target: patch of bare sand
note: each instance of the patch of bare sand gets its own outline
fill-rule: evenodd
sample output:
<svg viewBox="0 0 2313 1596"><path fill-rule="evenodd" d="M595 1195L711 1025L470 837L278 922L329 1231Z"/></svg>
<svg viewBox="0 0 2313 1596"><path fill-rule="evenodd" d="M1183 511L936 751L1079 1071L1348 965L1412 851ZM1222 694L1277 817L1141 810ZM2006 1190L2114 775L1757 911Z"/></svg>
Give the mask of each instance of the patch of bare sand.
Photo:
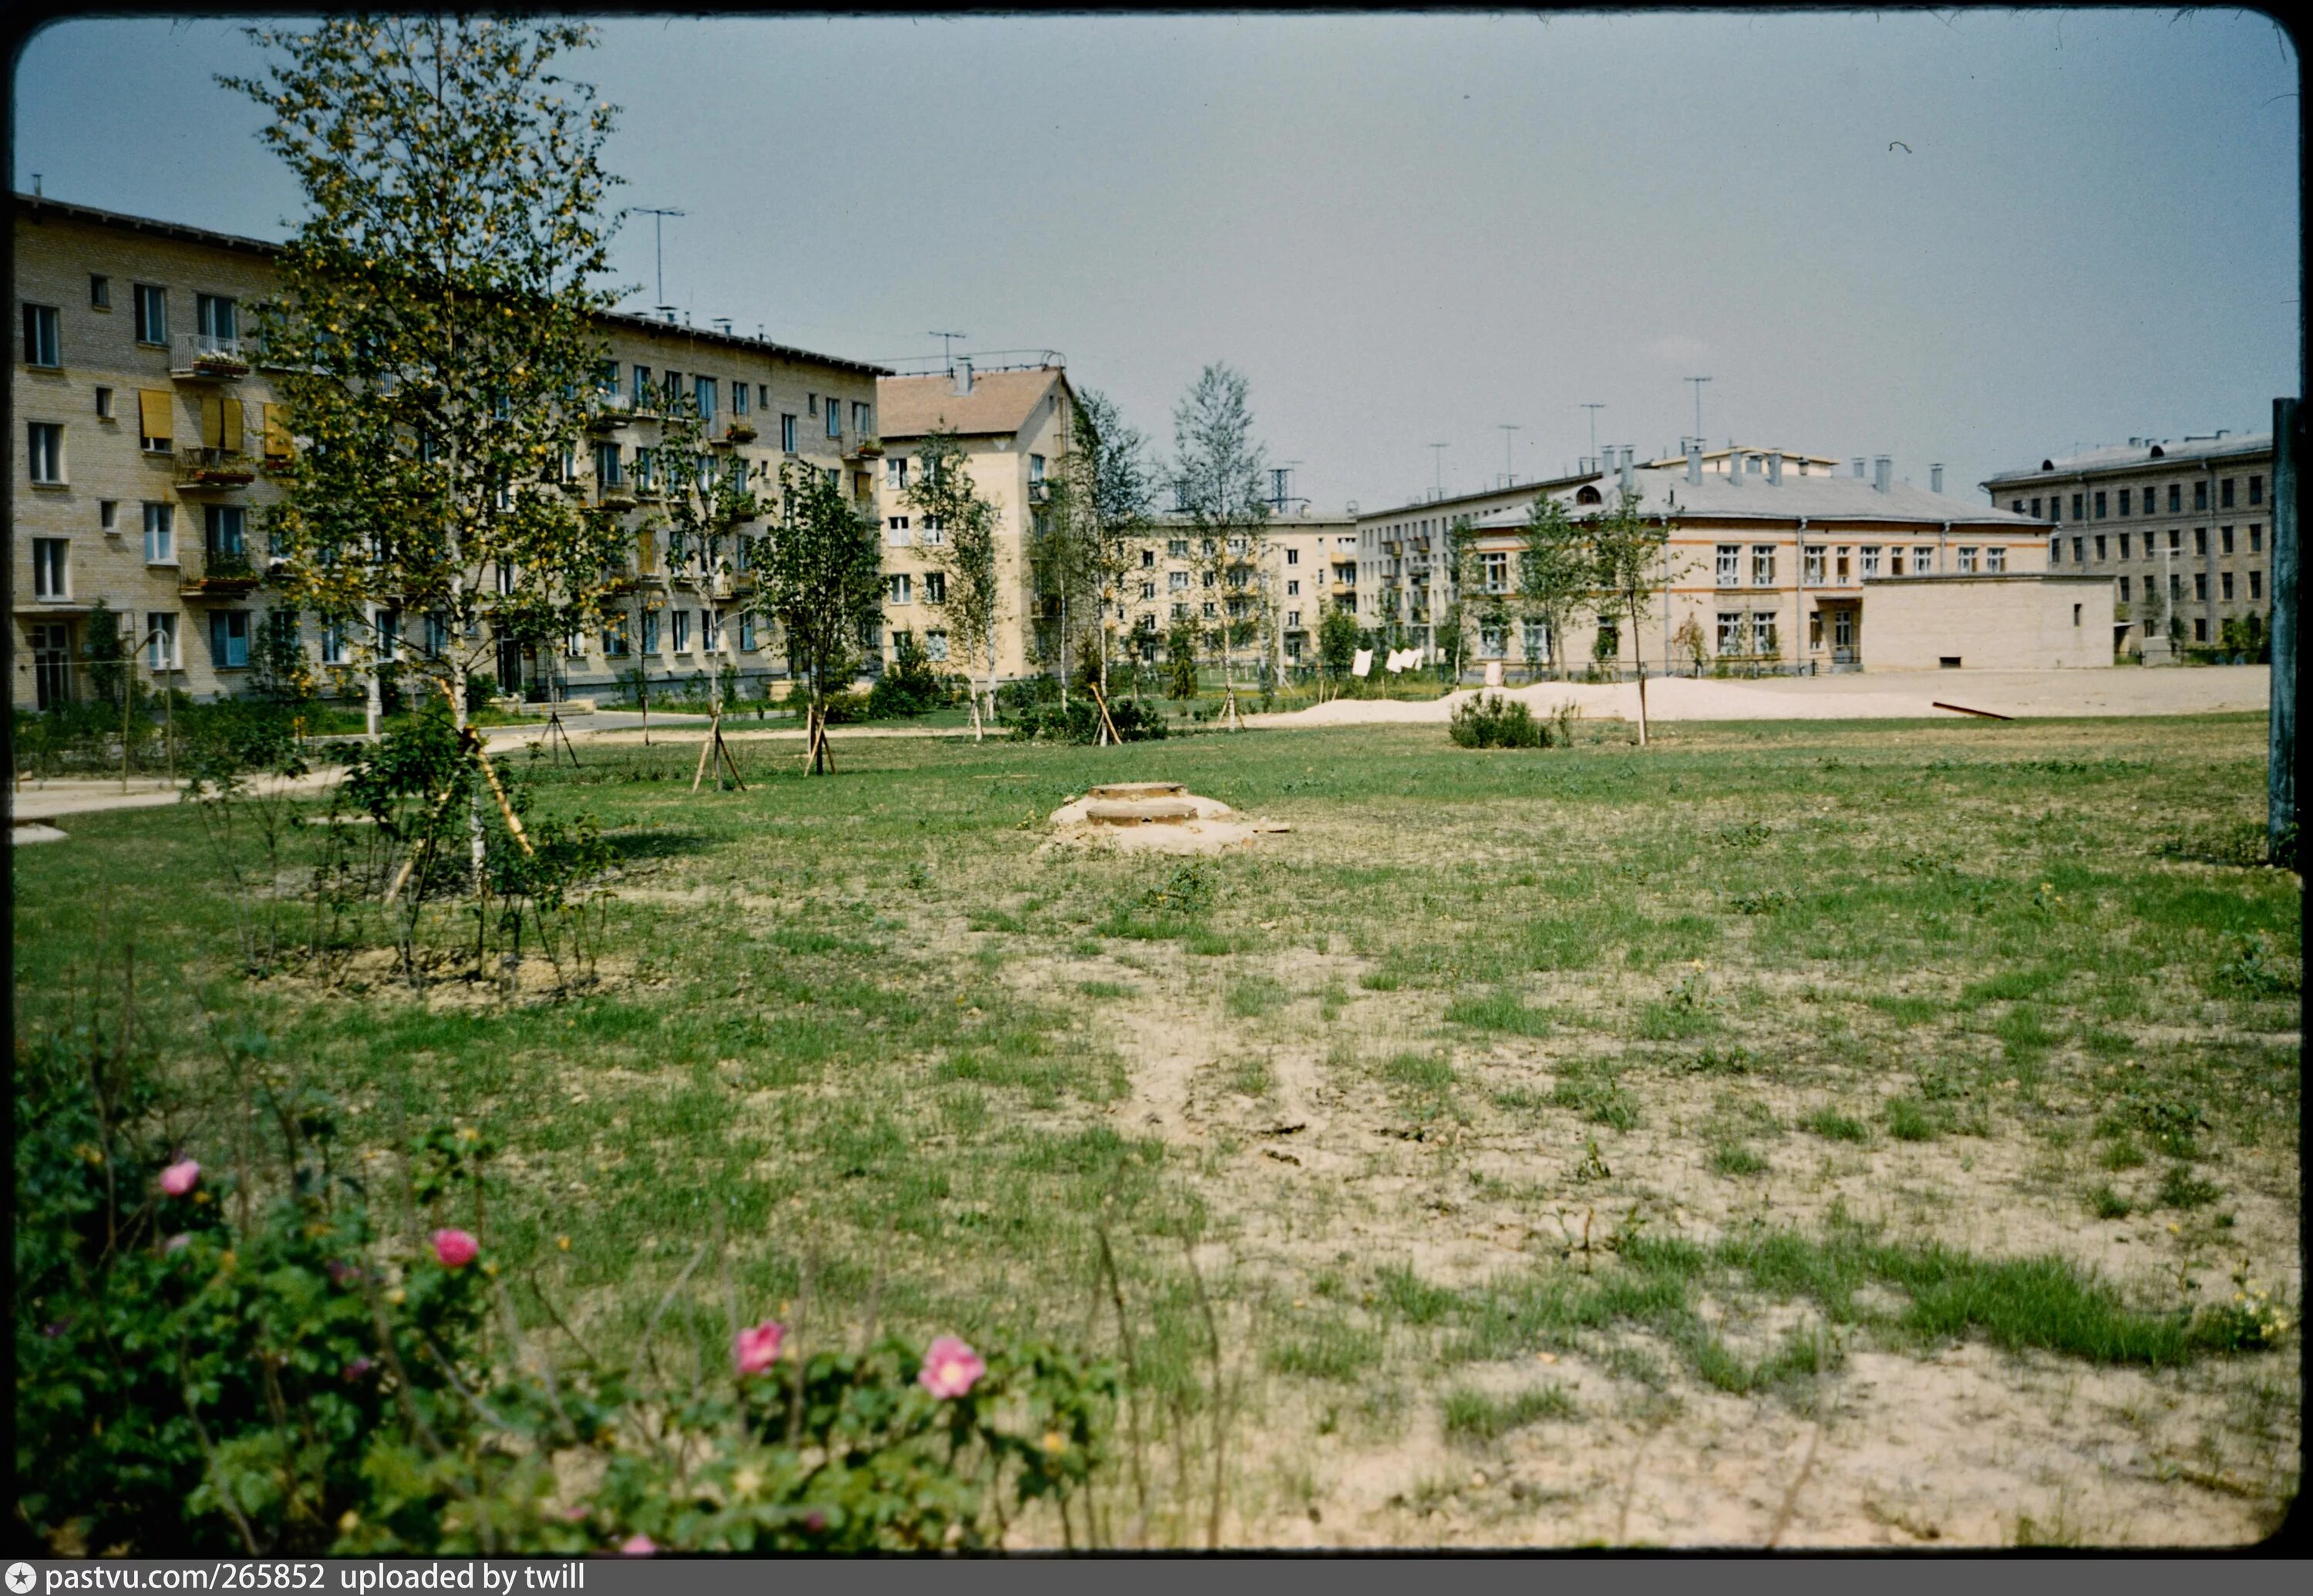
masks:
<svg viewBox="0 0 2313 1596"><path fill-rule="evenodd" d="M1213 854L1252 848L1258 837L1290 831L1284 824L1244 816L1218 800L1192 794L1177 783L1156 782L1099 787L1056 809L1049 818L1054 833L1049 845L1084 848L1123 853L1148 852L1183 855Z"/></svg>

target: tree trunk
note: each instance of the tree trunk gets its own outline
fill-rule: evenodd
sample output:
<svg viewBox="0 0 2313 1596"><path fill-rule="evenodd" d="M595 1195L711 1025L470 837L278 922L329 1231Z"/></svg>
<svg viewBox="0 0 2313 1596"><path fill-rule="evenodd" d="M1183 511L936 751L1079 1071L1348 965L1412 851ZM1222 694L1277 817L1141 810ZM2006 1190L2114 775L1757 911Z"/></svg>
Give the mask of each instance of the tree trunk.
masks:
<svg viewBox="0 0 2313 1596"><path fill-rule="evenodd" d="M1630 608L1634 664L1637 674L1639 709L1639 746L1649 746L1649 731L1646 692L1646 673L1644 668L1642 645L1640 639L1640 615L1634 604Z"/></svg>
<svg viewBox="0 0 2313 1596"><path fill-rule="evenodd" d="M468 783L468 812L471 886L479 895L484 881L486 842L479 798L470 778ZM462 750L465 731L469 723L466 703L467 665L453 645L450 652L450 691L453 722Z"/></svg>

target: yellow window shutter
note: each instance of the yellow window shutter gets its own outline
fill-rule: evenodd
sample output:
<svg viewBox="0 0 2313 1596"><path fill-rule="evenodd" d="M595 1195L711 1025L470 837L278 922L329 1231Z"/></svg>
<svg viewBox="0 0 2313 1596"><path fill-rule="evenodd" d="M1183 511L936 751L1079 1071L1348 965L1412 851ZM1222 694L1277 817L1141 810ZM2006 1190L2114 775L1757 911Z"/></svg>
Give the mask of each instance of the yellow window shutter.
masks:
<svg viewBox="0 0 2313 1596"><path fill-rule="evenodd" d="M243 450L243 402L236 398L225 398L222 400L223 419L223 435L220 446L228 453L238 454Z"/></svg>
<svg viewBox="0 0 2313 1596"><path fill-rule="evenodd" d="M171 394L160 391L139 391L140 428L145 438L164 443L172 440Z"/></svg>
<svg viewBox="0 0 2313 1596"><path fill-rule="evenodd" d="M287 422L286 407L277 403L267 402L264 407L264 448L267 457L274 459L289 459L294 452Z"/></svg>
<svg viewBox="0 0 2313 1596"><path fill-rule="evenodd" d="M224 419L222 400L216 395L205 395L200 399L202 446L220 450L223 446Z"/></svg>

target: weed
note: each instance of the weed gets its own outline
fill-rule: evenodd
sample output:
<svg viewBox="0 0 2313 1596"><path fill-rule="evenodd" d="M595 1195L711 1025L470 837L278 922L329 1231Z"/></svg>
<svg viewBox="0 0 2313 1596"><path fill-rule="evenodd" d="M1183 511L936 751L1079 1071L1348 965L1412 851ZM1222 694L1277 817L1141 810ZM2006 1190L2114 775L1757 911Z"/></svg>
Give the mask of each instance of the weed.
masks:
<svg viewBox="0 0 2313 1596"><path fill-rule="evenodd" d="M1944 1129L1939 1120L1919 1098L1906 1095L1891 1098L1886 1106L1885 1115L1888 1134L1898 1142L1923 1142L1935 1139Z"/></svg>
<svg viewBox="0 0 2313 1596"><path fill-rule="evenodd" d="M1498 990L1485 995L1457 1000L1447 1008L1445 1017L1448 1022L1482 1029L1499 1031L1514 1035L1534 1036L1549 1035L1553 1026L1549 1011L1526 1005L1514 991Z"/></svg>
<svg viewBox="0 0 2313 1596"><path fill-rule="evenodd" d="M1741 1143L1727 1142L1714 1148L1710 1158L1710 1168L1719 1175L1731 1177L1751 1176L1765 1172L1770 1167L1767 1160L1754 1150Z"/></svg>
<svg viewBox="0 0 2313 1596"><path fill-rule="evenodd" d="M2088 1194L2088 1204L2091 1212L2098 1219L2108 1221L2124 1219L2133 1212L2131 1204L2107 1182L2096 1186Z"/></svg>
<svg viewBox="0 0 2313 1596"><path fill-rule="evenodd" d="M1869 1132L1863 1123L1826 1106L1816 1110L1800 1123L1803 1128L1827 1140L1862 1143L1869 1141Z"/></svg>
<svg viewBox="0 0 2313 1596"><path fill-rule="evenodd" d="M2189 1164L2179 1162L2171 1165L2165 1171L2155 1199L2159 1206L2188 1211L2207 1205L2221 1195L2221 1188L2195 1176Z"/></svg>
<svg viewBox="0 0 2313 1596"><path fill-rule="evenodd" d="M1562 1420L1579 1417L1579 1409L1571 1396L1561 1386L1552 1385L1535 1389L1520 1391L1505 1398L1495 1398L1473 1389L1458 1388L1447 1392L1441 1404L1442 1426L1448 1438L1466 1442L1492 1441L1510 1432L1543 1420Z"/></svg>

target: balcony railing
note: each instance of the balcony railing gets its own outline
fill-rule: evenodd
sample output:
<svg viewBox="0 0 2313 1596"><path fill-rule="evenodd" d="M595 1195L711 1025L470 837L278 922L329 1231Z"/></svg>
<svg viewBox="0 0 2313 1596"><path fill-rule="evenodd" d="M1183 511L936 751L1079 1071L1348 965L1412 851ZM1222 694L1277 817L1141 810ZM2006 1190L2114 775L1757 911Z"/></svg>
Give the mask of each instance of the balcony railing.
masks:
<svg viewBox="0 0 2313 1596"><path fill-rule="evenodd" d="M720 441L734 444L752 443L760 434L752 420L743 418L734 418L721 429Z"/></svg>
<svg viewBox="0 0 2313 1596"><path fill-rule="evenodd" d="M176 334L171 342L171 372L174 376L215 379L235 379L248 375L251 366L250 353L241 339L196 332Z"/></svg>
<svg viewBox="0 0 2313 1596"><path fill-rule="evenodd" d="M206 446L177 449L174 454L177 486L183 490L225 490L244 487L255 480L256 462L245 453Z"/></svg>
<svg viewBox="0 0 2313 1596"><path fill-rule="evenodd" d="M239 597L251 592L258 586L261 577L245 549L208 549L188 550L180 574L180 593L186 597Z"/></svg>

